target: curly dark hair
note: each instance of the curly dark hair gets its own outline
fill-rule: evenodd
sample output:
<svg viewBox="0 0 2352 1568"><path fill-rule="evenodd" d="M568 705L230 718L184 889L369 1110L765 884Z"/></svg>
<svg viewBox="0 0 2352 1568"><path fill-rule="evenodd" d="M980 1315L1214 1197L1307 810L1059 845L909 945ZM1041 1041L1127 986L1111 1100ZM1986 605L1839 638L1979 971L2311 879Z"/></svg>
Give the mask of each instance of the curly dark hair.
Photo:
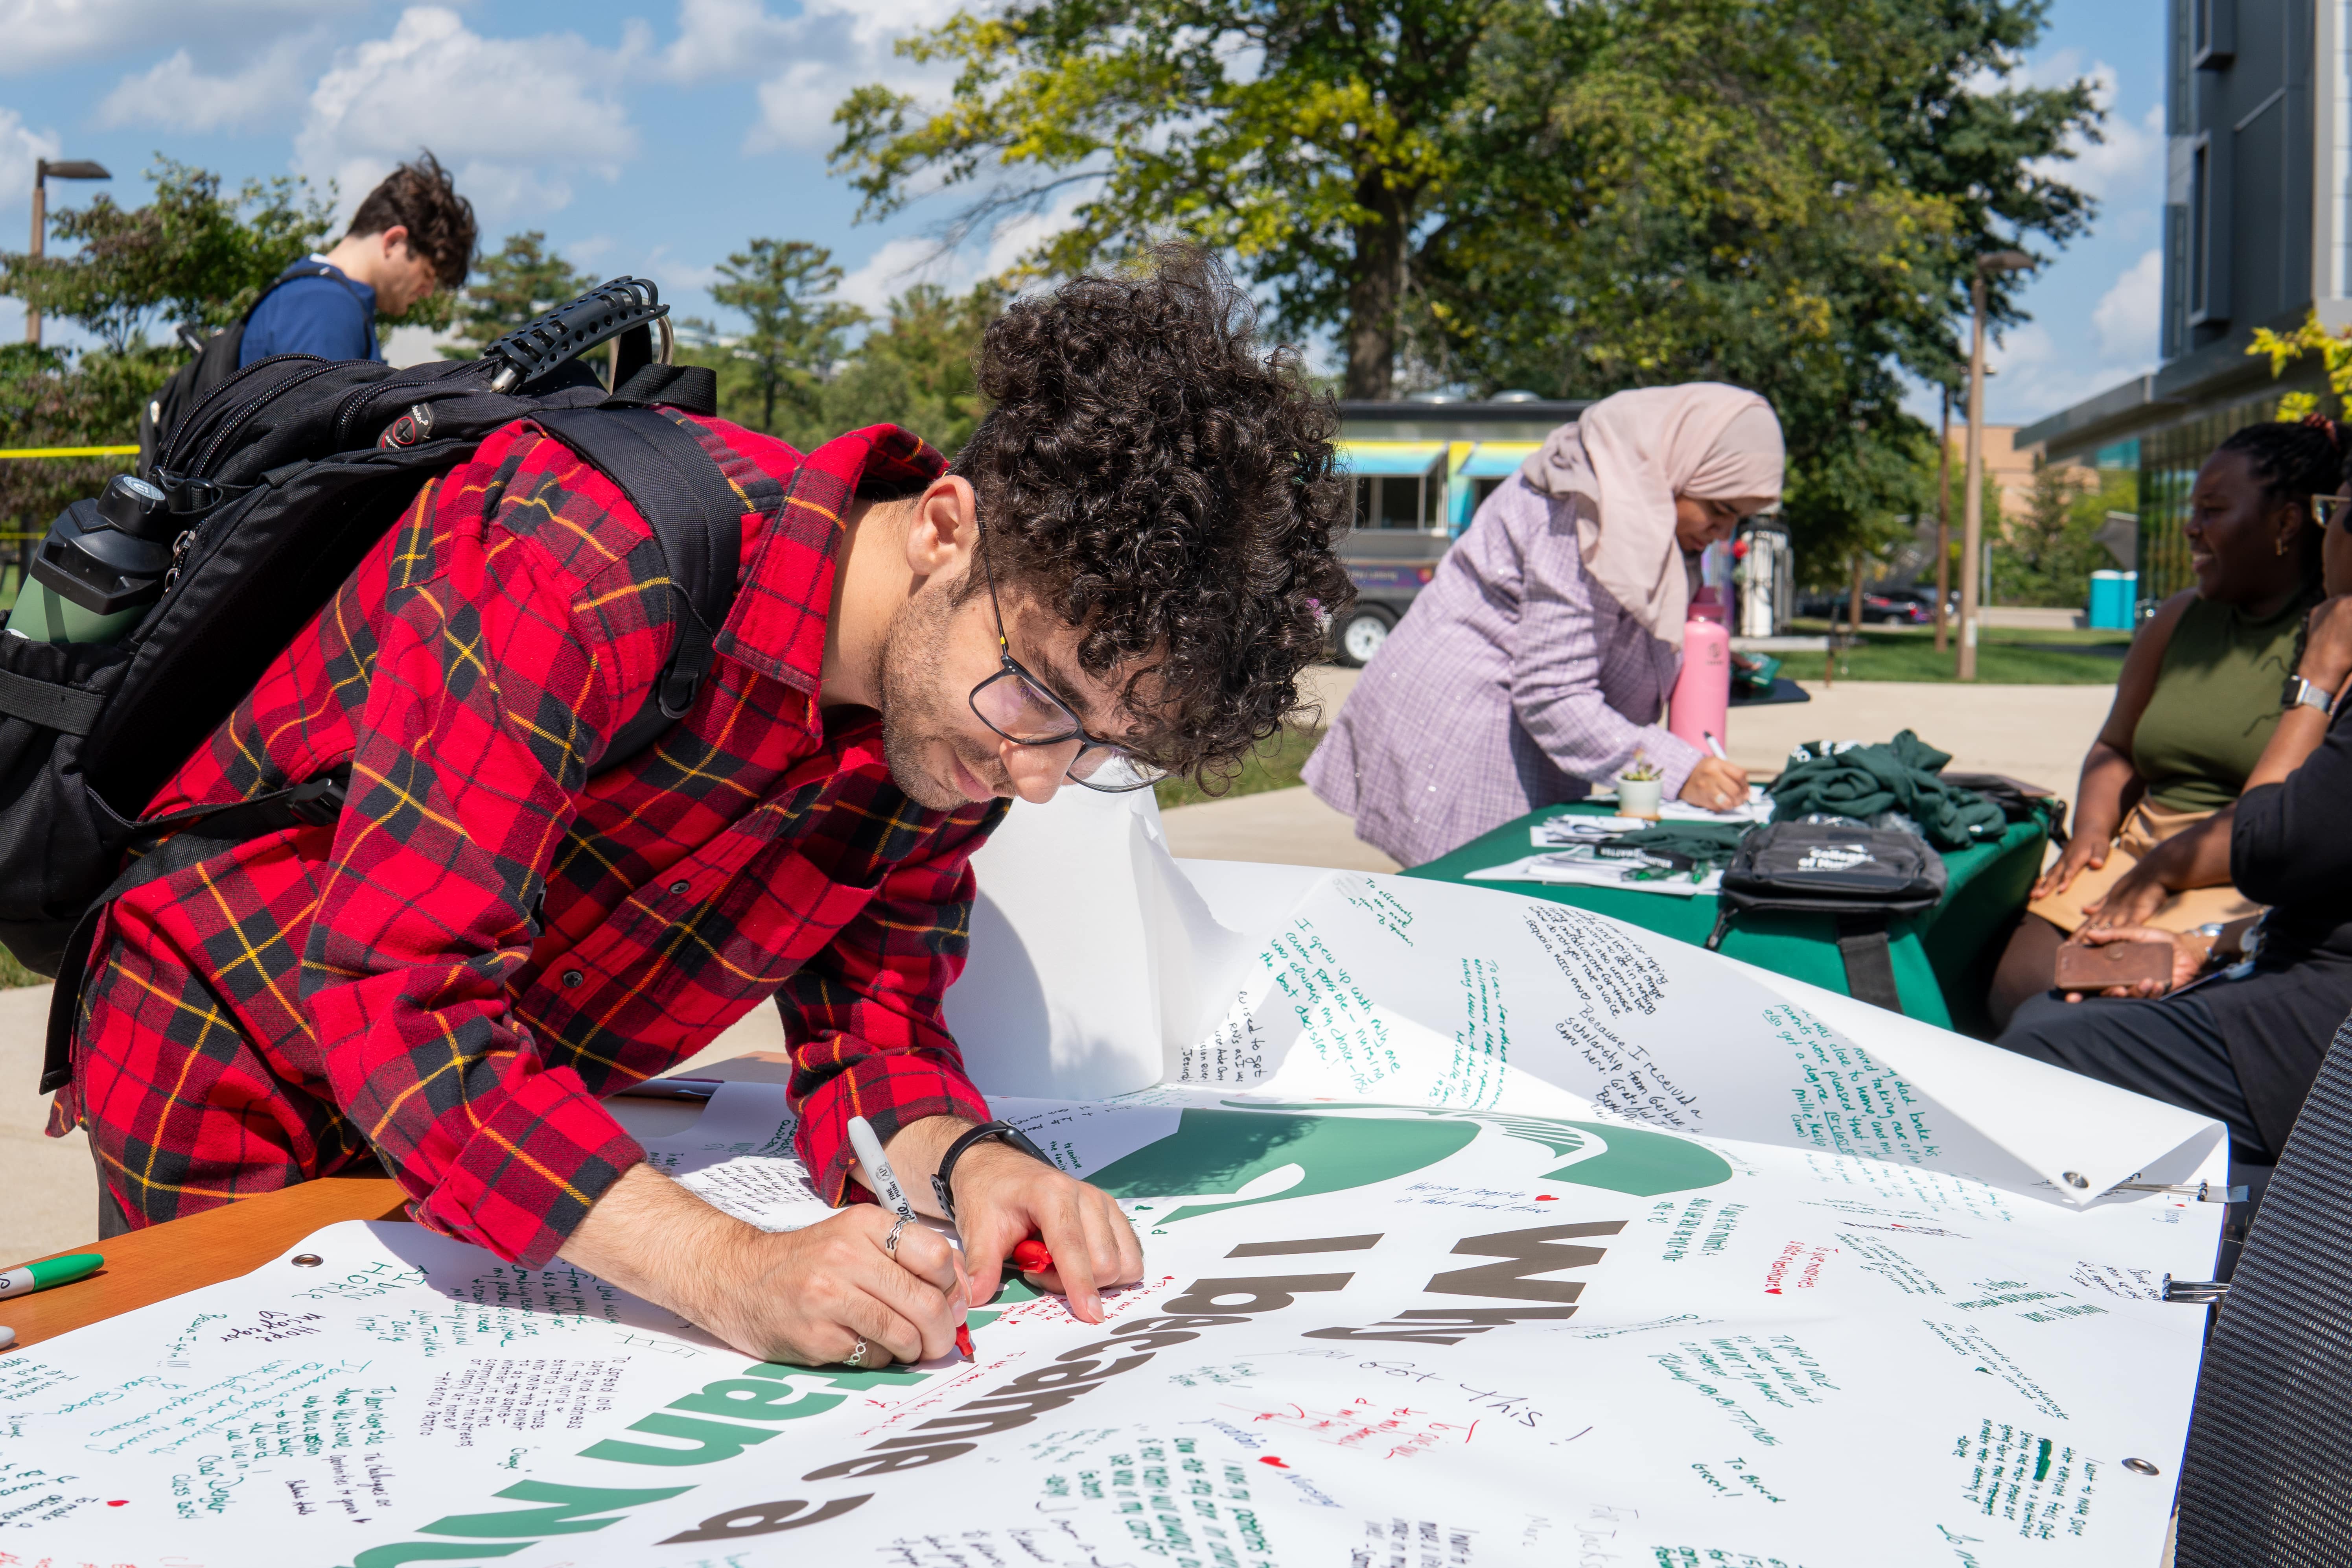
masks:
<svg viewBox="0 0 2352 1568"><path fill-rule="evenodd" d="M2273 505L2293 504L2302 511L2306 527L2296 536L2304 575L2315 584L2321 576L2320 547L2323 535L2311 513L2310 497L2335 493L2342 482L2346 463L2336 426L2325 420L2307 419L2300 422L2264 421L2244 426L2225 438L2215 450L2244 455L2252 476Z"/></svg>
<svg viewBox="0 0 2352 1568"><path fill-rule="evenodd" d="M993 404L952 466L973 485L993 571L1081 629L1077 660L1097 679L1131 665L1120 690L1138 756L1213 786L1256 744L1276 734L1300 704L1296 677L1324 647L1326 620L1351 604L1354 591L1333 547L1351 518L1351 494L1336 464L1337 406L1310 391L1296 348L1259 349L1253 304L1212 255L1174 243L1155 249L1149 269L1124 276L1084 276L1011 306L986 331L977 364L980 390Z"/></svg>
<svg viewBox="0 0 2352 1568"><path fill-rule="evenodd" d="M470 201L457 193L452 176L427 149L415 161L400 164L367 195L355 213L348 233L355 237L380 234L394 226L405 226L409 248L430 260L442 286L452 290L462 286L470 269L477 239L476 219Z"/></svg>

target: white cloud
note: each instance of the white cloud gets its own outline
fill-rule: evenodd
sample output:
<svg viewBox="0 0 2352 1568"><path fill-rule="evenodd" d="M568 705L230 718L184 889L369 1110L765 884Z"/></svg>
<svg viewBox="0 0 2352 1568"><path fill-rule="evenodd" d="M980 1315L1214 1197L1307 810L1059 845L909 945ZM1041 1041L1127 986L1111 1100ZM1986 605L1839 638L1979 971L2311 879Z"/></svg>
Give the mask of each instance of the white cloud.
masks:
<svg viewBox="0 0 2352 1568"><path fill-rule="evenodd" d="M260 57L233 74L217 76L202 73L184 47L142 74L124 78L99 106L99 123L109 127L148 122L173 130L203 132L247 126L301 101L306 83L305 57L320 39L315 33L277 39Z"/></svg>
<svg viewBox="0 0 2352 1568"><path fill-rule="evenodd" d="M144 55L159 47L236 37L247 48L257 46L277 18L310 25L323 12L356 9L365 0L0 0L0 74L24 74L73 60Z"/></svg>
<svg viewBox="0 0 2352 1568"><path fill-rule="evenodd" d="M54 132L37 132L26 126L16 110L0 107L0 209L15 212L24 211L30 195L37 159L58 159L61 153L61 142Z"/></svg>
<svg viewBox="0 0 2352 1568"><path fill-rule="evenodd" d="M637 150L637 136L617 91L633 61L630 50L599 51L571 33L524 38L488 38L468 29L456 12L438 6L415 6L404 12L390 36L341 51L311 93L307 121L296 142L296 164L312 178L335 177L347 213L394 163L428 145L455 174L459 186L488 222L561 208L572 200L574 177L585 174L612 182Z"/></svg>
<svg viewBox="0 0 2352 1568"><path fill-rule="evenodd" d="M762 0L679 0L677 37L656 58L660 75L688 84L726 78L759 77L760 119L743 141L744 152L820 151L833 140L831 115L846 90L864 82L885 79L903 90L942 89L953 73L944 67L914 67L893 54L898 39L945 22L960 8L961 0L805 0L798 14L786 17L770 13Z"/></svg>
<svg viewBox="0 0 2352 1568"><path fill-rule="evenodd" d="M879 319L886 315L889 300L918 283L935 283L953 293L969 289L984 279L1003 275L1042 241L1075 224L1074 209L1086 198L1082 193L1066 192L1054 206L1043 213L1017 215L1002 221L990 232L985 245L949 250L935 240L906 236L886 242L861 266L847 273L838 292L842 300L864 308Z"/></svg>
<svg viewBox="0 0 2352 1568"><path fill-rule="evenodd" d="M758 125L745 140L746 152L761 152L786 148L806 152L824 151L834 139L832 115L845 85L842 67L824 61L803 60L793 63L780 75L760 84L757 94L761 115Z"/></svg>
<svg viewBox="0 0 2352 1568"><path fill-rule="evenodd" d="M431 327L406 325L393 328L383 334L379 346L385 362L397 369L440 361L439 347L445 343L455 343L460 341L454 333L443 333Z"/></svg>
<svg viewBox="0 0 2352 1568"><path fill-rule="evenodd" d="M2116 361L2153 361L2161 319L2162 258L2160 250L2150 248L2117 279L2095 307L2092 319L2105 357Z"/></svg>
<svg viewBox="0 0 2352 1568"><path fill-rule="evenodd" d="M659 57L660 74L674 81L689 84L710 79L757 73L791 52L795 40L794 22L770 16L761 0L680 0L677 37Z"/></svg>
<svg viewBox="0 0 2352 1568"><path fill-rule="evenodd" d="M2100 200L2138 202L2161 186L2165 152L2164 110L2160 102L2150 107L2137 121L2116 118L2114 111L2119 88L2117 72L2103 60L2084 65L2080 50L2063 48L2030 61L2016 62L2005 72L1980 72L1966 85L1972 93L1988 94L2005 89L2061 88L2087 79L2095 104L2105 116L2099 141L2071 133L2064 144L2071 156L2038 161L2032 167L2043 176L2063 182Z"/></svg>

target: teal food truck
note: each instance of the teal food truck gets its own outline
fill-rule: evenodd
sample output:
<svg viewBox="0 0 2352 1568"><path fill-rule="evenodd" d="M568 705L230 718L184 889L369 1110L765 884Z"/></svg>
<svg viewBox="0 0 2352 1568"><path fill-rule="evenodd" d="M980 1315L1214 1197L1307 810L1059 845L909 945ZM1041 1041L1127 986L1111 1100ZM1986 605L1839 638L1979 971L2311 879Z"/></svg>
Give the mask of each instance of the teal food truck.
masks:
<svg viewBox="0 0 2352 1568"><path fill-rule="evenodd" d="M1505 394L1484 403L1425 397L1396 402L1342 402L1341 458L1356 480L1355 524L1341 544L1341 555L1357 591L1356 605L1332 626L1333 656L1340 664L1359 668L1373 658L1485 499L1514 472L1552 428L1578 418L1586 402L1540 400L1528 395Z"/></svg>

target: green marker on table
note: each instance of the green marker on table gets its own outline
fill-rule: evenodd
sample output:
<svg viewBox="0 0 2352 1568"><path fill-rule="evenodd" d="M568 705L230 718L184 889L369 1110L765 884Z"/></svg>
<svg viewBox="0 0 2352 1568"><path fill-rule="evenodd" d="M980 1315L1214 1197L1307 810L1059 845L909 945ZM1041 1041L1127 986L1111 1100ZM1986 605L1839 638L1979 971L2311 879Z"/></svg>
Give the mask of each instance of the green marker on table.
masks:
<svg viewBox="0 0 2352 1568"><path fill-rule="evenodd" d="M103 1267L105 1260L101 1254L83 1253L47 1259L0 1274L0 1300L22 1296L83 1279Z"/></svg>

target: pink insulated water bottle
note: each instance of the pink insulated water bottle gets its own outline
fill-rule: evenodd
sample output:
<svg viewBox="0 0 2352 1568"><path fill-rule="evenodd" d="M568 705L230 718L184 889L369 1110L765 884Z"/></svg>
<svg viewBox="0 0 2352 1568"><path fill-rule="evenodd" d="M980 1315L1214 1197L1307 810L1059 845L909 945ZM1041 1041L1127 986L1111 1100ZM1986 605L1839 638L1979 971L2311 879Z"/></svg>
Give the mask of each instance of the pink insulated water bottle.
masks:
<svg viewBox="0 0 2352 1568"><path fill-rule="evenodd" d="M1710 755L1727 743L1726 725L1730 685L1730 637L1726 628L1714 620L1695 617L1685 622L1681 670L1668 703L1668 731Z"/></svg>

